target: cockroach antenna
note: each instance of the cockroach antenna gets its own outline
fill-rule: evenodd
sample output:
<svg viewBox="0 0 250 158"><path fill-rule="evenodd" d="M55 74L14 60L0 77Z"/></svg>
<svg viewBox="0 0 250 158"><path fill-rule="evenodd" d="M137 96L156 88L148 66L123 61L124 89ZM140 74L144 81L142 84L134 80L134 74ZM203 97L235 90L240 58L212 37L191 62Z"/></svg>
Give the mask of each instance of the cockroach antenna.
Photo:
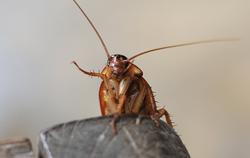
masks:
<svg viewBox="0 0 250 158"><path fill-rule="evenodd" d="M100 34L97 30L93 23L87 15L86 13L77 2L78 1L74 0L73 1L80 10L84 16L87 20L88 22L91 26L95 32L101 42L102 45L104 49L107 56L108 59L110 56L110 54L105 44L103 39L102 38Z"/></svg>
<svg viewBox="0 0 250 158"><path fill-rule="evenodd" d="M173 45L166 46L153 49L152 49L145 51L137 53L135 53L137 54L133 56L128 59L130 61L140 56L148 53L157 51L169 48L179 47L193 45L208 43L220 42L235 41L240 40L236 38L228 38L226 39L216 39L204 40L192 42L185 43Z"/></svg>

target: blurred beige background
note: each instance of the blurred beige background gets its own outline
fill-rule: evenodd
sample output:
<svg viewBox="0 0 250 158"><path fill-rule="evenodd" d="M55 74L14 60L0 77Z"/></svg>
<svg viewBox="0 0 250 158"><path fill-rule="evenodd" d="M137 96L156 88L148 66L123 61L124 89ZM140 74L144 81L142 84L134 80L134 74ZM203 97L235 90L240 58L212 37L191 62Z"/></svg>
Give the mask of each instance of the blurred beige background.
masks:
<svg viewBox="0 0 250 158"><path fill-rule="evenodd" d="M159 0L155 1L143 0L136 1L132 0L123 1L111 0L100 1L96 0L81 0L80 3L89 15L102 35L111 52L132 56L136 52L167 45L213 38L230 37L240 37L240 42L231 42L191 46L171 49L139 57L135 62L144 72L144 76L156 92L156 97L160 104L166 106L177 126L175 127L193 158L250 158L250 122L250 75L249 71L250 65L250 0L195 0L183 1ZM100 115L98 96L99 79L87 77L79 72L70 62L75 59L81 66L88 70L101 70L106 62L106 57L98 39L86 21L71 0L16 0L8 1L0 0L0 7L0 139L15 136L29 136L36 144L39 131L54 124L75 119L81 119Z"/></svg>

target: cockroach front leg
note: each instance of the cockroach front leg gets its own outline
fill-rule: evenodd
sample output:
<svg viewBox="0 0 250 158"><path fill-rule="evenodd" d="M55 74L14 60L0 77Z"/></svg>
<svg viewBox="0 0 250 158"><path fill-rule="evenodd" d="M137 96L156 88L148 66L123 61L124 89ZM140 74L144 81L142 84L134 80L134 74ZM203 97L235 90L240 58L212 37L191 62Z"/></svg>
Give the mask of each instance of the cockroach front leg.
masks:
<svg viewBox="0 0 250 158"><path fill-rule="evenodd" d="M104 75L100 73L93 72L89 72L83 69L74 61L72 61L72 65L73 64L82 72L87 75L97 77L104 78Z"/></svg>
<svg viewBox="0 0 250 158"><path fill-rule="evenodd" d="M108 81L105 75L101 73L91 72L89 72L83 69L74 61L72 61L72 65L73 64L82 72L87 75L95 77L99 77L103 80L105 85L110 92L111 92L111 89L108 83Z"/></svg>

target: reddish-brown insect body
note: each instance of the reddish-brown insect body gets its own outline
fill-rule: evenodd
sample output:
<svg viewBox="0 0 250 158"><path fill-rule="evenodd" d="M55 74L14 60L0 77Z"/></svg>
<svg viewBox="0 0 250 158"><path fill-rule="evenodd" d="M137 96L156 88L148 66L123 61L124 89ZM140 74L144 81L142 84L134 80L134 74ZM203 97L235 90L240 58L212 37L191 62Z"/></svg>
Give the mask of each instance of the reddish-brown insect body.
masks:
<svg viewBox="0 0 250 158"><path fill-rule="evenodd" d="M157 110L156 103L151 89L147 81L143 78L143 74L142 70L132 63L131 60L138 56L148 52L142 52L134 56L129 59L122 55L118 54L110 55L106 46L104 42L99 33L92 22L87 15L82 9L78 3L74 0L73 0L90 24L100 40L108 58L107 64L101 73L90 72L86 71L79 67L77 63L74 60L73 62L78 68L80 70L87 75L99 77L103 80L100 86L99 93L99 98L101 111L102 115L110 115L115 114L117 117L121 114L136 114L149 115L157 122L161 116L165 115L167 123L172 127L172 123L169 116L168 112L164 108Z"/></svg>
<svg viewBox="0 0 250 158"><path fill-rule="evenodd" d="M89 72L82 69L74 60L73 62L79 70L88 75L98 77L102 79L102 82L100 86L99 93L100 107L102 115L111 115L118 116L122 114L138 114L151 116L152 119L157 123L160 118L164 115L167 123L172 127L172 122L168 113L164 108L157 109L155 99L153 94L151 88L147 82L143 77L143 71L134 64L133 64L132 60L141 55L152 52L164 49L183 46L197 44L232 40L230 39L226 39L208 40L179 44L167 46L162 47L140 52L133 56L128 58L123 55L118 54L110 55L110 54L104 42L99 33L92 22L86 14L75 0L73 0L85 17L95 32L101 42L106 54L108 59L107 64L104 68L101 73ZM113 123L114 128L116 123Z"/></svg>
<svg viewBox="0 0 250 158"><path fill-rule="evenodd" d="M121 114L125 113L126 114L139 114L152 116L153 118L158 119L163 115L165 115L167 120L168 124L172 126L172 123L168 114L166 110L164 109L157 110L154 97L151 89L147 81L143 78L143 74L142 70L132 63L123 55L116 54L109 57L107 65L101 73L106 76L106 81L104 80L100 86L99 95L101 109L102 115L108 115L116 113Z"/></svg>
<svg viewBox="0 0 250 158"><path fill-rule="evenodd" d="M161 116L165 115L167 123L172 127L172 123L169 116L168 112L164 108L157 110L155 100L151 89L149 85L146 80L142 77L144 72L126 58L125 56L116 54L109 57L107 64L101 73L87 72L79 67L77 63L73 62L81 71L87 74L92 76L96 76L102 78L102 82L99 91L99 98L101 111L102 115L106 115L117 114L117 115L124 114L138 114L151 116L155 121L159 120Z"/></svg>

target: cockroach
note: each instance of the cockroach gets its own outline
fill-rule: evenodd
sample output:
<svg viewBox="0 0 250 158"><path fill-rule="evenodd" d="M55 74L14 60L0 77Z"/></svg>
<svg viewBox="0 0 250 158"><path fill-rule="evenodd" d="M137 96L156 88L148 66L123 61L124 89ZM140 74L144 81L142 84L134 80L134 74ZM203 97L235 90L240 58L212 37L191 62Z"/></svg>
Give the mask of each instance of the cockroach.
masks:
<svg viewBox="0 0 250 158"><path fill-rule="evenodd" d="M98 37L107 56L107 64L100 73L92 72L87 71L83 69L74 61L72 63L82 72L87 75L101 78L102 82L99 89L99 98L101 113L103 116L110 115L114 115L114 120L112 121L113 131L116 132L115 126L115 122L116 118L123 114L131 114L146 115L151 117L155 121L158 126L159 119L163 116L165 116L166 121L169 126L173 127L173 124L170 118L168 111L164 108L157 109L156 102L151 88L147 81L143 77L143 71L137 66L133 63L134 59L140 56L148 53L157 51L169 48L178 47L197 44L232 40L230 39L226 39L206 40L172 45L161 47L140 52L129 58L123 55L119 54L115 54L111 55L108 50L106 46L104 41L94 25L86 13L75 0L73 0L76 5L80 10L83 15L87 20Z"/></svg>

